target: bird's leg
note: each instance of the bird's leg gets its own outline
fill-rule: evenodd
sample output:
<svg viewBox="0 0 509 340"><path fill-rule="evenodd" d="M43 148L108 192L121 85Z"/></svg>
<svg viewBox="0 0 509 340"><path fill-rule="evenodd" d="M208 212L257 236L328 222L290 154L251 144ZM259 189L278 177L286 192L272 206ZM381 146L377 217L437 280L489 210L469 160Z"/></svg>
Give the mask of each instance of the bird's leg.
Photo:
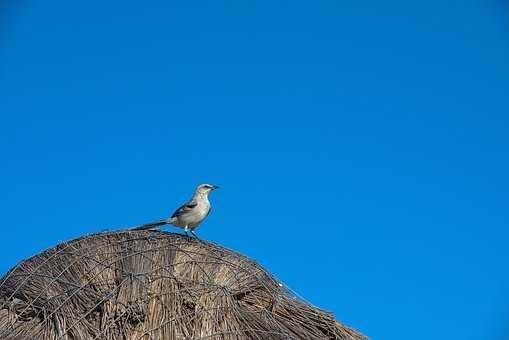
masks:
<svg viewBox="0 0 509 340"><path fill-rule="evenodd" d="M188 232L189 230L188 226L186 225L184 229L186 236L189 236Z"/></svg>
<svg viewBox="0 0 509 340"><path fill-rule="evenodd" d="M199 239L196 233L192 230L190 230L191 234L197 239Z"/></svg>

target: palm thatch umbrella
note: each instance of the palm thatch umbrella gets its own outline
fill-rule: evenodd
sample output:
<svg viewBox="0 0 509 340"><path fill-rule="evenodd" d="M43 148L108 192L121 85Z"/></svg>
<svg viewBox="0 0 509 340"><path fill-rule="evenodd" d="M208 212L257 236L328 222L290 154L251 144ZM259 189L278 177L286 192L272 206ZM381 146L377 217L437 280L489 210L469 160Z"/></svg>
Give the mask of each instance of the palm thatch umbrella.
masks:
<svg viewBox="0 0 509 340"><path fill-rule="evenodd" d="M301 300L253 260L219 245L172 233L153 231L118 231L94 234L63 243L19 263L0 280L0 337L20 340L39 339L85 340L98 339L124 339L128 340L177 339L366 339L360 333L339 323L333 316Z"/></svg>

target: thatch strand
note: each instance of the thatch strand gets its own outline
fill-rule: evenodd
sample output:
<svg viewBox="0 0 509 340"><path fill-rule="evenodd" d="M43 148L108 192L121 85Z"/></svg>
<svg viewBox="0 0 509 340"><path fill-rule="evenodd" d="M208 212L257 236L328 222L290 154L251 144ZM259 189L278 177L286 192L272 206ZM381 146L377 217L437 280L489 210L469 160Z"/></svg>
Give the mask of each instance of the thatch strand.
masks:
<svg viewBox="0 0 509 340"><path fill-rule="evenodd" d="M19 339L83 340L102 339L150 340L163 339L222 339L226 340L253 339L366 339L363 335L339 323L332 315L313 306L299 298L253 260L219 245L177 234L155 231L135 231L130 230L94 234L63 243L19 263L0 280L0 339Z"/></svg>

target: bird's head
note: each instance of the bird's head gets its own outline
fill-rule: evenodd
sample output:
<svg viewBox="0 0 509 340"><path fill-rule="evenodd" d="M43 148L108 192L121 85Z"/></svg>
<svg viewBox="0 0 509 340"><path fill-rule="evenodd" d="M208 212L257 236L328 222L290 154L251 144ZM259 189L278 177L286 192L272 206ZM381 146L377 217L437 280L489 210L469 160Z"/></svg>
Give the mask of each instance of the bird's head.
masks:
<svg viewBox="0 0 509 340"><path fill-rule="evenodd" d="M197 187L196 192L196 194L205 196L209 194L212 191L220 187L210 184L201 184Z"/></svg>

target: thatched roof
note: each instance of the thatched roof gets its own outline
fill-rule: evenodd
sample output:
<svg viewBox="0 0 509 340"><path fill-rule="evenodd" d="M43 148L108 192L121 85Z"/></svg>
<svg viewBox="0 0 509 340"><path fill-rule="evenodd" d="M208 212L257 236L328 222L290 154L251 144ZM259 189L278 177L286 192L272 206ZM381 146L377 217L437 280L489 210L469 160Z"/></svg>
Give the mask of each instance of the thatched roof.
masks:
<svg viewBox="0 0 509 340"><path fill-rule="evenodd" d="M94 234L63 243L21 262L0 280L0 338L27 339L127 339L131 340L170 339L365 339L361 334L341 324L331 315L297 298L281 283L254 261L240 254L218 245L177 234L154 231L122 231Z"/></svg>

